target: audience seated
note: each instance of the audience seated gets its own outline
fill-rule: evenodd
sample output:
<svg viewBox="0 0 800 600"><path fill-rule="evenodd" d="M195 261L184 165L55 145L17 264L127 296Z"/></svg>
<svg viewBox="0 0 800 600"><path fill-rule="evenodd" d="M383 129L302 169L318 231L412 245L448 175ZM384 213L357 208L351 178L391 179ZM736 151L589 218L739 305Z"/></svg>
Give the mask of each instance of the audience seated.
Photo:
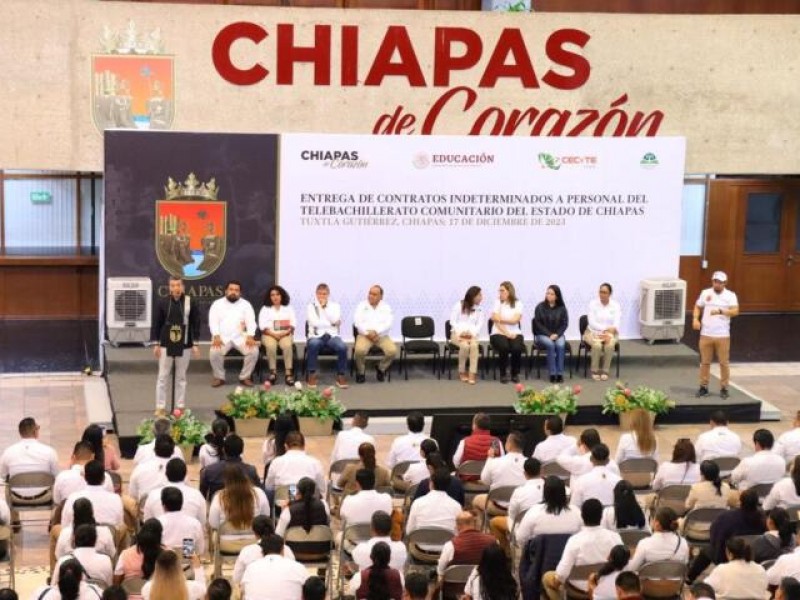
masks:
<svg viewBox="0 0 800 600"><path fill-rule="evenodd" d="M625 460L633 458L651 458L658 461L658 444L653 424L649 412L643 409L634 409L631 414L631 431L624 433L620 436L615 455L615 460L617 464Z"/></svg>
<svg viewBox="0 0 800 600"><path fill-rule="evenodd" d="M174 441L167 433L156 436L153 457L142 462L135 467L130 477L128 493L136 502L140 502L150 491L167 483L165 472L168 461L173 457L176 446Z"/></svg>
<svg viewBox="0 0 800 600"><path fill-rule="evenodd" d="M542 463L554 461L560 455L572 455L578 453L577 441L573 436L569 436L563 433L564 425L563 421L559 415L551 415L544 421L544 429L546 436L545 440L538 443L534 449L532 456Z"/></svg>
<svg viewBox="0 0 800 600"><path fill-rule="evenodd" d="M492 598L518 598L518 585L512 574L505 554L497 544L491 544L484 549L478 564L471 573L465 585L464 593L467 600L488 600Z"/></svg>
<svg viewBox="0 0 800 600"><path fill-rule="evenodd" d="M767 571L768 584L771 586L779 586L781 582L787 578L792 578L796 580L800 580L800 544L791 554L787 554L779 557L776 561Z"/></svg>
<svg viewBox="0 0 800 600"><path fill-rule="evenodd" d="M325 583L319 576L309 576L303 585L302 590L302 600L325 600L326 594Z"/></svg>
<svg viewBox="0 0 800 600"><path fill-rule="evenodd" d="M489 487L489 491L506 486L519 486L525 483L524 465L525 457L522 453L524 445L524 441L520 432L511 432L507 437L505 445L506 454L499 456L499 449L489 448L485 464L480 476L480 480ZM487 511L490 516L501 514L507 511L507 504L499 502L487 506L488 494L480 494L473 499L473 507L481 512Z"/></svg>
<svg viewBox="0 0 800 600"><path fill-rule="evenodd" d="M339 513L342 523L350 524L370 522L374 513L378 511L382 511L391 514L393 507L392 495L385 493L380 493L375 490L375 471L364 468L356 471L356 493L346 496L342 502Z"/></svg>
<svg viewBox="0 0 800 600"><path fill-rule="evenodd" d="M613 489L613 504L604 508L601 525L610 530L633 529L646 529L647 526L644 513L637 500L634 489L627 480L618 480Z"/></svg>
<svg viewBox="0 0 800 600"><path fill-rule="evenodd" d="M688 600L698 600L702 599L715 600L716 596L714 589L709 585L704 582L697 582L688 587Z"/></svg>
<svg viewBox="0 0 800 600"><path fill-rule="evenodd" d="M239 466L235 464L226 464L224 471L223 489L214 495L209 508L208 524L211 529L218 530L225 522L238 532L246 531L250 529L253 519L258 515L270 516L270 505L263 490L254 486Z"/></svg>
<svg viewBox="0 0 800 600"><path fill-rule="evenodd" d="M467 511L463 511L456 517L456 535L449 541L444 544L438 562L437 571L440 578L450 565L478 565L486 547L497 544L493 535L483 533L478 530L478 521L474 513Z"/></svg>
<svg viewBox="0 0 800 600"><path fill-rule="evenodd" d="M371 565L354 576L350 583L350 589L354 591L357 600L382 598L391 599L402 598L403 594L402 576L400 571L389 566L391 551L387 544L383 542L377 542L370 551Z"/></svg>
<svg viewBox="0 0 800 600"><path fill-rule="evenodd" d="M162 524L162 542L166 547L181 548L184 539L193 539L195 551L198 555L204 555L206 548L204 529L197 519L183 511L183 494L179 488L168 486L161 491L161 500L164 513L157 518Z"/></svg>
<svg viewBox="0 0 800 600"><path fill-rule="evenodd" d="M717 599L722 600L748 600L760 598L764 598L767 593L768 581L766 571L760 564L753 562L750 547L744 539L734 537L727 540L725 546L727 562L723 564L718 564L704 581L713 588Z"/></svg>
<svg viewBox="0 0 800 600"><path fill-rule="evenodd" d="M233 593L231 585L227 579L221 577L213 580L209 583L206 594L206 600L231 600Z"/></svg>
<svg viewBox="0 0 800 600"><path fill-rule="evenodd" d="M413 502L410 509L406 526L406 532L410 532L423 527L439 527L455 532L455 521L463 506L451 498L446 492L450 484L451 475L447 469L443 467L436 470L431 477L432 488L429 493Z"/></svg>
<svg viewBox="0 0 800 600"><path fill-rule="evenodd" d="M241 580L248 565L264 556L262 548L261 541L265 536L269 536L275 533L275 528L271 519L264 515L258 515L253 519L252 526L252 530L255 536L255 542L243 547L238 554L234 567L232 578L234 583L238 585ZM288 546L284 545L282 555L294 561L295 557L292 551Z"/></svg>
<svg viewBox="0 0 800 600"><path fill-rule="evenodd" d="M780 435L775 443L774 452L782 456L787 463L793 460L796 456L800 455L800 410L798 410L793 421L792 429Z"/></svg>
<svg viewBox="0 0 800 600"><path fill-rule="evenodd" d="M106 471L118 471L121 465L118 453L114 445L108 439L103 428L96 424L90 424L85 429L80 440L89 443L93 449L94 459L99 461L103 464Z"/></svg>
<svg viewBox="0 0 800 600"><path fill-rule="evenodd" d="M698 508L726 508L736 506L738 501L736 495L731 493L729 484L721 480L719 467L716 463L706 459L700 465L701 481L692 485L685 502L686 510L692 510Z"/></svg>
<svg viewBox="0 0 800 600"><path fill-rule="evenodd" d="M732 431L727 427L728 423L727 417L723 411L717 410L712 413L710 417L710 430L700 434L695 444L695 448L698 460L702 461L714 458L723 457L733 457L737 456L741 450L742 444L741 440L737 434Z"/></svg>
<svg viewBox="0 0 800 600"><path fill-rule="evenodd" d="M429 478L430 474L430 469L427 463L429 456L434 453L440 454L437 442L432 439L424 439L420 445L420 456L421 460L409 466L403 476L403 481L409 486L419 485L424 480Z"/></svg>
<svg viewBox="0 0 800 600"><path fill-rule="evenodd" d="M168 486L180 490L183 496L183 506L182 511L198 520L202 526L207 523L207 503L201 492L196 488L191 486L186 482L187 470L185 462L181 459L171 458L167 464L166 469L167 484L152 490L148 495L144 505L142 517L144 520L161 516L164 512L161 494L163 489Z"/></svg>
<svg viewBox="0 0 800 600"><path fill-rule="evenodd" d="M328 506L319 498L316 485L312 479L305 477L298 482L295 498L290 500L289 504L281 512L276 528L277 536L284 536L287 529L291 527L302 527L308 532L314 525L329 525L330 519Z"/></svg>
<svg viewBox="0 0 800 600"><path fill-rule="evenodd" d="M351 494L357 491L356 473L363 468L373 473L375 481L375 486L383 488L391 486L391 472L383 466L377 465L375 447L373 443L369 442L364 442L358 448L358 453L359 463L347 465L342 473L340 474L336 483L336 488L341 489L346 494Z"/></svg>
<svg viewBox="0 0 800 600"><path fill-rule="evenodd" d="M279 486L287 486L291 484L297 484L304 476L314 480L321 496L325 496L326 486L326 478L320 461L305 452L305 438L298 430L287 433L285 440L286 454L275 458L271 463L264 486L269 490L273 490Z"/></svg>
<svg viewBox="0 0 800 600"><path fill-rule="evenodd" d="M225 472L229 466L239 469L248 480L255 486L261 487L261 481L254 466L250 464L243 462L242 457L244 450L244 443L241 437L235 434L231 434L226 437L223 446L225 455L219 461L201 470L200 491L205 498L211 498L224 486Z"/></svg>
<svg viewBox="0 0 800 600"><path fill-rule="evenodd" d="M112 585L113 569L111 556L97 551L95 547L97 543L97 531L94 525L84 524L75 529L74 537L74 548L71 553L59 559L53 571L52 585L57 586L60 574L60 568L66 561L74 559L80 563L84 571L85 576L94 581L101 581L107 586Z"/></svg>
<svg viewBox="0 0 800 600"><path fill-rule="evenodd" d="M356 545L352 553L353 563L361 570L366 569L371 563L370 555L373 546L380 541L389 545L391 555L389 566L402 572L407 558L407 552L405 544L399 541L392 541L391 536L392 520L389 512L377 511L372 515L371 524L371 538Z"/></svg>
<svg viewBox="0 0 800 600"><path fill-rule="evenodd" d="M769 493L763 501L763 508L767 511L777 506L784 508L791 506L800 505L800 458L795 457L792 461L790 475L779 480L772 487Z"/></svg>
<svg viewBox="0 0 800 600"><path fill-rule="evenodd" d="M800 600L800 582L795 578L787 577L782 579L775 593L775 600Z"/></svg>
<svg viewBox="0 0 800 600"><path fill-rule="evenodd" d="M206 436L206 442L201 445L198 456L201 469L205 468L220 461L225 456L224 447L224 442L230 431L228 423L225 419L218 418L214 420L211 426L211 431Z"/></svg>
<svg viewBox="0 0 800 600"><path fill-rule="evenodd" d="M31 597L34 600L97 600L101 598L103 592L97 585L86 582L87 578L79 561L75 559L68 559L59 566L59 572L57 576L58 584L43 586L36 590Z"/></svg>
<svg viewBox="0 0 800 600"><path fill-rule="evenodd" d="M151 577L144 585L141 591L143 600L173 600L177 597L183 597L189 600L204 600L206 593L205 571L197 554L191 555L191 564L194 576L194 580L186 580L180 558L174 551L166 549L161 551L155 562L155 568ZM185 593L177 592L182 588L186 589Z"/></svg>
<svg viewBox="0 0 800 600"><path fill-rule="evenodd" d="M19 422L18 429L20 440L6 448L0 457L0 478L4 481L10 477L22 473L38 472L51 473L55 478L59 473L58 458L55 450L50 446L38 441L40 427L33 418L27 417ZM33 497L43 492L44 488L27 488L23 491L15 490L15 493L20 492L26 497Z"/></svg>
<svg viewBox="0 0 800 600"><path fill-rule="evenodd" d="M533 506L542 502L543 496L544 481L541 477L541 462L535 458L528 458L523 465L526 482L515 490L510 499L507 516L497 516L492 518L489 525L490 530L504 549L508 552L509 546L509 538L513 531L513 527L518 517Z"/></svg>
<svg viewBox="0 0 800 600"><path fill-rule="evenodd" d="M428 600L429 580L424 574L417 572L410 572L405 579L405 586L403 600ZM6 600L1 597L0 600ZM11 600L15 599L7 599Z"/></svg>
<svg viewBox="0 0 800 600"><path fill-rule="evenodd" d="M171 423L169 419L163 418L157 418L153 423L153 440L147 443L138 446L133 460L136 466L155 457L155 446L156 438L161 435L169 435L171 430ZM173 451L172 457L183 459L182 451L179 447L175 447Z"/></svg>
<svg viewBox="0 0 800 600"><path fill-rule="evenodd" d="M408 461L415 462L420 462L420 447L422 443L426 438L424 431L424 415L418 411L412 411L407 415L406 420L408 433L398 437L393 440L386 462L389 469L393 469L397 464Z"/></svg>
<svg viewBox="0 0 800 600"><path fill-rule="evenodd" d="M616 577L615 586L616 596L617 600L642 600L642 590L640 578L637 573L629 571L623 571Z"/></svg>
<svg viewBox="0 0 800 600"><path fill-rule="evenodd" d="M112 491L108 491L105 486L106 473L100 461L91 460L84 466L84 477L87 485L82 489L70 494L65 501L61 516L61 525L66 526L72 524L73 514L73 504L79 498L87 498L92 504L95 517L98 523L122 527L124 523L124 511L121 497Z"/></svg>
<svg viewBox="0 0 800 600"><path fill-rule="evenodd" d="M359 448L361 444L366 443L374 445L375 441L374 437L364 432L368 424L369 417L367 411L356 411L351 420L351 425L350 429L344 429L337 434L331 456L330 460L331 464L338 460L353 459L360 459Z"/></svg>
<svg viewBox="0 0 800 600"><path fill-rule="evenodd" d="M617 545L612 548L605 563L596 573L592 573L588 581L588 588L592 600L616 600L617 596L616 591L616 580L618 575L623 572L630 559L630 551L625 545Z"/></svg>
<svg viewBox="0 0 800 600"><path fill-rule="evenodd" d="M678 440L674 446L671 460L660 464L652 483L653 490L658 491L669 485L691 485L697 483L701 480L700 468L697 462L695 448L691 441L685 437Z"/></svg>
<svg viewBox="0 0 800 600"><path fill-rule="evenodd" d="M56 477L53 489L53 503L58 505L65 501L70 494L84 489L87 485L84 473L85 464L95 459L94 450L90 442L81 441L75 444L70 460L70 468L59 473ZM110 492L114 492L114 485L107 472L104 476L103 488Z"/></svg>
<svg viewBox="0 0 800 600"><path fill-rule="evenodd" d="M786 470L786 463L780 455L772 452L775 437L768 429L757 429L753 435L755 454L743 459L731 474L731 481L741 490L761 484L774 483L783 478Z"/></svg>
<svg viewBox="0 0 800 600"><path fill-rule="evenodd" d="M609 467L609 449L605 444L599 443L592 448L590 457L592 469L586 473L575 478L572 483L570 503L579 507L589 498L597 498L603 506L612 506L614 499L614 487L620 479L619 474Z"/></svg>
<svg viewBox="0 0 800 600"><path fill-rule="evenodd" d="M97 534L95 547L98 551L113 557L116 553L115 537L109 527L97 527L91 502L85 498L79 498L73 504L73 523L63 528L59 525L54 525L52 529L58 529L58 533L54 536L51 530L51 546L50 567L52 572L56 561L72 552L75 547L74 540L74 531L83 524L95 526Z"/></svg>
<svg viewBox="0 0 800 600"><path fill-rule="evenodd" d="M514 532L514 536L519 547L524 548L527 541L537 535L550 534L572 534L578 531L582 525L582 518L579 510L568 503L565 484L562 480L555 476L549 476L544 480L543 491L543 503L532 506L527 512Z"/></svg>
<svg viewBox="0 0 800 600"><path fill-rule="evenodd" d="M413 503L420 498L428 494L430 490L431 477L434 472L447 466L442 456L437 452L432 452L428 456L425 462L426 467L428 470L428 476L418 484L416 491L412 500ZM465 503L465 491L464 486L460 479L456 477L450 477L449 485L446 490L447 495L454 500L462 507Z"/></svg>
<svg viewBox="0 0 800 600"><path fill-rule="evenodd" d="M489 450L493 443L502 450L502 445L497 437L491 435L490 430L490 418L488 414L484 413L477 413L474 417L472 423L472 430L471 434L460 441L453 456L453 464L457 469L463 462L470 461L485 461Z"/></svg>
<svg viewBox="0 0 800 600"><path fill-rule="evenodd" d="M577 453L563 453L556 458L556 461L559 465L570 473L570 489L578 477L591 471L594 466L591 461L591 449L602 442L598 431L594 428L588 428L583 430L579 438ZM611 460L607 463L607 468L619 475L619 468L615 461Z"/></svg>
<svg viewBox="0 0 800 600"><path fill-rule="evenodd" d="M782 508L774 508L769 511L766 520L767 531L761 536L751 541L750 546L753 560L758 563L776 559L780 556L792 552L795 548L794 527L788 512Z"/></svg>
<svg viewBox="0 0 800 600"><path fill-rule="evenodd" d="M653 522L653 532L651 536L639 541L632 557L626 568L628 570L637 571L645 564L652 562L669 560L686 563L689 558L689 548L686 540L682 538L678 532L678 516L671 507L662 507L657 510Z"/></svg>
<svg viewBox="0 0 800 600"><path fill-rule="evenodd" d="M150 579L155 569L156 560L162 551L162 524L156 519L149 519L143 523L136 537L136 544L120 552L114 572L114 584L119 585L128 580L137 578Z"/></svg>
<svg viewBox="0 0 800 600"><path fill-rule="evenodd" d="M261 543L263 557L252 562L245 570L241 580L241 587L242 595L245 600L273 600L275 596L275 590L281 590L280 596L281 600L302 600L304 584L309 577L307 570L303 565L283 555L284 541L280 535L272 534L263 536Z"/></svg>

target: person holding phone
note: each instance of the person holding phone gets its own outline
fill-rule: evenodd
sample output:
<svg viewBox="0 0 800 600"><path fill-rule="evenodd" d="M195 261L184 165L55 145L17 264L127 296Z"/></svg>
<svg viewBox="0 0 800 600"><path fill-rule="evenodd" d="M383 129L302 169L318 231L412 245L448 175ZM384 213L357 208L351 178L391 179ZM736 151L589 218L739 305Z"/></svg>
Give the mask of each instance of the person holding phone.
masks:
<svg viewBox="0 0 800 600"><path fill-rule="evenodd" d="M490 329L490 344L497 354L502 383L508 383L509 379L508 372L509 356L510 354L511 381L518 383L521 364L521 356L524 349L524 340L520 324L524 308L523 304L517 297L514 285L509 281L504 281L500 285L497 299L492 310Z"/></svg>
<svg viewBox="0 0 800 600"><path fill-rule="evenodd" d="M621 305L611 297L613 290L610 283L602 283L599 288L598 297L590 301L587 314L588 325L583 335L583 340L590 348L592 379L596 381L608 381L609 374L618 337L621 320Z"/></svg>
<svg viewBox="0 0 800 600"><path fill-rule="evenodd" d="M317 487L314 481L307 477L303 477L296 485L295 493L291 496L287 507L282 510L276 528L276 533L280 536L284 536L288 528L300 526L307 532L315 525L330 525L330 512L326 503L318 497Z"/></svg>
<svg viewBox="0 0 800 600"><path fill-rule="evenodd" d="M203 527L197 519L189 514L182 511L183 505L183 495L180 489L170 486L162 488L161 501L164 512L158 519L162 525L162 540L165 546L172 547L185 547L187 539L192 542L192 552L184 552L185 557L196 552L201 555L205 553L206 549Z"/></svg>
<svg viewBox="0 0 800 600"><path fill-rule="evenodd" d="M480 480L489 487L490 491L500 487L509 486L522 486L526 480L524 469L525 457L522 453L524 446L524 440L520 432L512 431L507 437L505 447L506 453L502 456L501 449L501 444L499 440L493 440L491 446L486 455L486 461L480 476ZM492 503L487 506L488 494L478 494L473 501L473 507L480 513L487 510L490 517L507 513L508 503Z"/></svg>

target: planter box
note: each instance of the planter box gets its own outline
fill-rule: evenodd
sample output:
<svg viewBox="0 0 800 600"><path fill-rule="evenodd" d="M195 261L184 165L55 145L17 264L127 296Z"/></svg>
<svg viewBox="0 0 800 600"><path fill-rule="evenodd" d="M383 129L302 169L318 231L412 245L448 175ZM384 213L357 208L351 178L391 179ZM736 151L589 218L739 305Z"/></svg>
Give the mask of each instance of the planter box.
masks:
<svg viewBox="0 0 800 600"><path fill-rule="evenodd" d="M270 423L271 419L261 418L254 418L250 419L234 419L236 434L243 438L264 438L266 435L267 429Z"/></svg>
<svg viewBox="0 0 800 600"><path fill-rule="evenodd" d="M320 420L314 417L298 417L300 431L304 436L309 437L330 436L333 432L333 419Z"/></svg>
<svg viewBox="0 0 800 600"><path fill-rule="evenodd" d="M633 411L627 411L618 414L620 426L620 430L621 429L625 431L630 431L631 427L632 415ZM656 413L648 412L651 424L655 424Z"/></svg>
<svg viewBox="0 0 800 600"><path fill-rule="evenodd" d="M192 462L195 446L194 444L180 444L180 448L184 456L184 460L187 465Z"/></svg>

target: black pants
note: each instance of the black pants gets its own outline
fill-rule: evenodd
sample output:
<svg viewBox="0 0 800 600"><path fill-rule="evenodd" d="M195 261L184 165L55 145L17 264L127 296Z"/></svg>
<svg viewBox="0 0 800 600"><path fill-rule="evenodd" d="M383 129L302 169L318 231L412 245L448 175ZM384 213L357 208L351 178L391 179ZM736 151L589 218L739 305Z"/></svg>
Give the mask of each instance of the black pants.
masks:
<svg viewBox="0 0 800 600"><path fill-rule="evenodd" d="M505 373L508 367L508 361L509 353L511 356L511 375L518 375L520 371L521 359L522 352L524 351L524 340L522 334L512 339L500 334L493 334L490 338L490 342L492 347L498 356L499 366L501 373Z"/></svg>
<svg viewBox="0 0 800 600"><path fill-rule="evenodd" d="M687 573L687 579L693 582L707 567L713 563L709 549L704 549L699 553L697 554L690 564Z"/></svg>

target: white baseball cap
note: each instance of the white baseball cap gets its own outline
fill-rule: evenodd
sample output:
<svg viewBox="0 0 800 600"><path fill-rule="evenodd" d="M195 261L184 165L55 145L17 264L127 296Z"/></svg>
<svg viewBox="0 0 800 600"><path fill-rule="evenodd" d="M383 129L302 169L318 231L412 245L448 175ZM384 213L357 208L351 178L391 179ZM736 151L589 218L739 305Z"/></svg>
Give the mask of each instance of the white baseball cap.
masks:
<svg viewBox="0 0 800 600"><path fill-rule="evenodd" d="M717 271L713 273L712 277L712 281L718 281L724 283L728 282L727 281L727 276L725 272L721 271Z"/></svg>

